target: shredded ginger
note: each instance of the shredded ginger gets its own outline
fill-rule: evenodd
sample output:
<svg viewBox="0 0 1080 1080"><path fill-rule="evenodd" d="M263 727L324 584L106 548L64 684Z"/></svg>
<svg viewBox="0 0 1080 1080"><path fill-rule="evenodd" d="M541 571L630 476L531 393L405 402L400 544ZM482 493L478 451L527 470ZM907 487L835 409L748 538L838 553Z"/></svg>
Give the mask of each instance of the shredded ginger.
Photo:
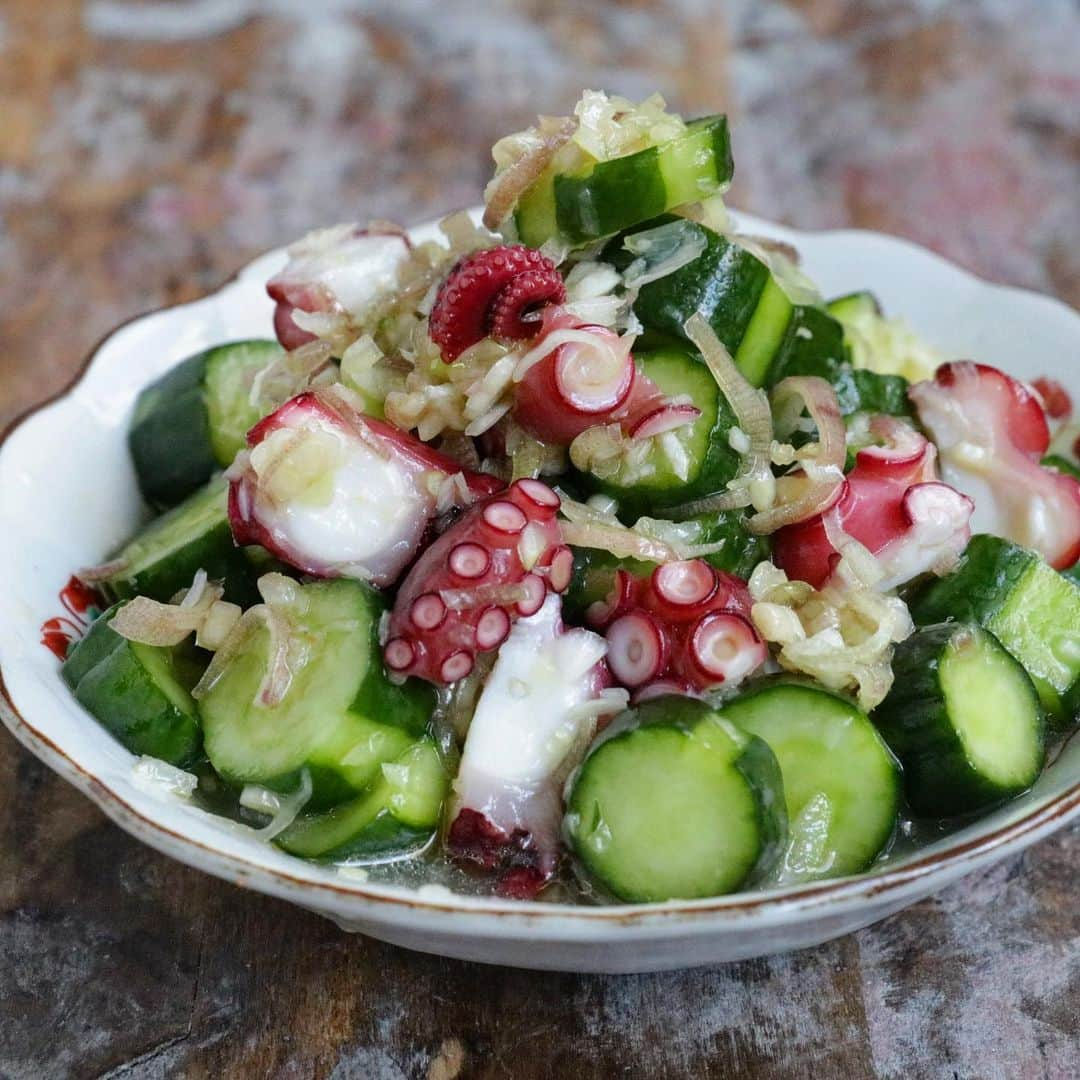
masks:
<svg viewBox="0 0 1080 1080"><path fill-rule="evenodd" d="M894 645L908 637L914 628L907 606L897 597L878 594L861 575L863 568L845 551L829 583L820 592L803 581L790 581L785 573L770 562L759 563L748 582L753 603L751 617L757 631L771 645L780 665L787 670L809 675L830 689L855 691L860 707L868 711L883 701L894 680L891 665Z"/></svg>

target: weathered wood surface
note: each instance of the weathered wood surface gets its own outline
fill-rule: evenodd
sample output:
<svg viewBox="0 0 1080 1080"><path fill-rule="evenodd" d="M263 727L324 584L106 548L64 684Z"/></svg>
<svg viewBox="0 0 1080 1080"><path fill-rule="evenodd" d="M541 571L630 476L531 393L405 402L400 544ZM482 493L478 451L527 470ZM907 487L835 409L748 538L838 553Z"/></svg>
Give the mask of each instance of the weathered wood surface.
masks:
<svg viewBox="0 0 1080 1080"><path fill-rule="evenodd" d="M419 220L474 199L487 174L486 146L536 112L564 110L584 84L642 95L657 87L686 111L728 108L736 116L737 204L808 228L852 224L894 231L935 247L984 275L1046 290L1080 306L1080 11L1073 0L953 2L927 0L614 3L337 2L4 0L0 23L0 422L64 384L88 347L123 318L215 288L248 258L315 225L359 215ZM5 735L0 737L0 1077L127 1076L543 1077L678 1076L1074 1077L1080 1073L1080 918L1076 898L1080 834L1075 828L876 927L804 954L681 974L616 978L526 974L425 957L345 934L320 919L194 873L135 843Z"/></svg>

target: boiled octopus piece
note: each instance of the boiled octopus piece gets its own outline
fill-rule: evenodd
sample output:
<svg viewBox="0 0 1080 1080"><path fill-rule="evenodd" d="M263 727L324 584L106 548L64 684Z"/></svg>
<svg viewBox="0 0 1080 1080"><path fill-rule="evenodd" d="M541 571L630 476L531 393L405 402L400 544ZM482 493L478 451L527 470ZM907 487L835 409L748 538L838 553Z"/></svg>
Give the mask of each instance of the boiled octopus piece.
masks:
<svg viewBox="0 0 1080 1080"><path fill-rule="evenodd" d="M521 364L525 369L515 388L513 415L518 424L541 441L566 446L587 429L617 422L628 439L651 438L697 420L701 411L688 402L674 402L636 366L631 350L633 339L630 335L620 336L607 328L583 323L561 308L546 309L541 334Z"/></svg>
<svg viewBox="0 0 1080 1080"><path fill-rule="evenodd" d="M854 539L876 557L882 574L874 587L880 591L894 588L928 572L942 574L951 569L970 538L971 500L951 486L937 480L935 447L925 437L897 418L882 415L872 418L870 431L881 443L863 448L857 453L855 466L845 478L835 502L810 519L783 527L774 536L773 561L791 577L820 589L832 575L842 555L840 550L846 538Z"/></svg>
<svg viewBox="0 0 1080 1080"><path fill-rule="evenodd" d="M374 300L394 286L398 267L410 251L410 243L404 233L392 231L378 232L351 223L313 231L288 249L289 260L285 268L267 282L267 292L275 302L274 323L275 333L284 348L291 350L314 340L316 336L297 325L293 318L294 311L359 317Z"/></svg>
<svg viewBox="0 0 1080 1080"><path fill-rule="evenodd" d="M539 480L521 479L502 492L475 505L424 551L401 584L390 618L383 659L389 669L401 676L417 676L439 685L452 683L471 673L477 653L498 649L510 632L513 621L538 613L549 592L561 593L570 585L574 555L563 542L556 517L560 504L559 496Z"/></svg>
<svg viewBox="0 0 1080 1080"><path fill-rule="evenodd" d="M1038 552L1056 569L1066 569L1080 560L1080 480L1040 465L1051 439L1042 403L1023 383L988 365L965 361L946 364L939 368L934 379L918 383L908 391L920 420L940 449L943 478L975 499L973 525L976 531L999 535Z"/></svg>
<svg viewBox="0 0 1080 1080"><path fill-rule="evenodd" d="M429 318L429 337L440 349L443 360L451 364L466 350L488 336L505 341L525 340L534 336L540 331L540 312L546 305L562 303L566 296L565 284L554 263L539 251L520 245L503 245L470 253L456 263L439 288Z"/></svg>
<svg viewBox="0 0 1080 1080"><path fill-rule="evenodd" d="M229 519L237 544L259 544L289 565L317 577L355 577L382 586L391 585L417 552L435 516L453 508L464 508L502 486L494 478L470 471L396 427L364 415L340 388L297 395L257 424L247 435L248 447L230 468Z"/></svg>
<svg viewBox="0 0 1080 1080"><path fill-rule="evenodd" d="M586 621L604 632L609 648L607 662L615 681L635 692L635 700L642 700L658 693L697 693L721 686L734 687L755 671L767 660L767 649L750 621L751 599L745 582L698 559L670 562L657 567L648 578L640 578L618 569L608 597L587 609Z"/></svg>
<svg viewBox="0 0 1080 1080"><path fill-rule="evenodd" d="M446 847L453 859L499 874L499 893L521 899L531 898L551 879L560 858L561 789L564 780L583 755L602 717L620 709L626 696L604 691L612 684L604 663L605 639L587 630L562 626L560 597L551 594L533 615L519 619L498 651L498 657L482 691L468 731L451 801Z"/></svg>

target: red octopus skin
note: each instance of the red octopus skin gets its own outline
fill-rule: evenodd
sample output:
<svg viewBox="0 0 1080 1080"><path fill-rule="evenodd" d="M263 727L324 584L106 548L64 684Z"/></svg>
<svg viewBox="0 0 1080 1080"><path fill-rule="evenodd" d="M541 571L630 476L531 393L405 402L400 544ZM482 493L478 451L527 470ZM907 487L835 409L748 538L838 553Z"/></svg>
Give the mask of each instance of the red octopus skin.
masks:
<svg viewBox="0 0 1080 1080"><path fill-rule="evenodd" d="M961 361L940 366L933 379L916 384L908 390L921 422L938 445L945 479L975 499L974 526L977 531L1000 535L1040 553L1056 569L1067 569L1080 558L1080 480L1041 465L1050 437L1044 409L1037 396L1024 384L990 365Z"/></svg>
<svg viewBox="0 0 1080 1080"><path fill-rule="evenodd" d="M615 681L635 692L636 701L678 687L679 692L696 693L725 684L735 685L758 668L767 659L767 649L750 622L751 599L745 582L698 559L663 564L648 578L640 578L620 569L608 598L586 611L587 622L604 631L609 645L608 664Z"/></svg>
<svg viewBox="0 0 1080 1080"><path fill-rule="evenodd" d="M397 264L410 250L409 240L403 233L374 231L357 225L343 225L315 231L290 247L288 265L267 282L267 294L275 301L274 322L275 333L284 348L292 350L316 339L314 335L298 326L293 319L294 311L358 316L380 290L392 283Z"/></svg>
<svg viewBox="0 0 1080 1080"><path fill-rule="evenodd" d="M448 684L469 675L477 653L495 649L504 641L517 617L536 613L549 592L562 593L570 583L573 554L563 543L556 517L560 502L557 494L538 480L517 480L507 490L476 504L424 551L401 584L389 622L384 658L388 668L402 676L418 676L436 684Z"/></svg>
<svg viewBox="0 0 1080 1080"><path fill-rule="evenodd" d="M443 360L451 364L467 349L493 332L511 340L529 338L541 328L538 321L533 332L520 316L547 303L560 303L566 298L565 286L555 264L540 252L522 245L503 245L474 252L465 256L454 265L439 289L429 317L429 337L440 349Z"/></svg>
<svg viewBox="0 0 1080 1080"><path fill-rule="evenodd" d="M909 548L925 535L924 522L911 514L923 507L940 510L947 514L952 526L934 540L947 552L960 553L969 536L970 501L936 479L936 448L924 437L893 417L876 416L871 430L886 441L884 445L866 447L856 455L856 464L843 483L837 501L823 513L780 529L774 536L773 560L791 579L804 581L818 589L830 578L840 556L828 532L832 525L882 559L892 559L901 580L888 580L889 587L904 583L906 573L916 573L927 568L922 562L903 558L905 545ZM931 506L926 498L912 499L908 494L929 485L933 485L939 496Z"/></svg>
<svg viewBox="0 0 1080 1080"><path fill-rule="evenodd" d="M689 403L676 405L635 365L629 337L621 337L605 327L582 323L563 309L550 307L545 310L543 328L533 348L542 354L526 371L515 390L513 419L541 441L566 446L588 428L617 422L630 438L651 436L696 420L701 411ZM544 344L562 337L569 339L544 352Z"/></svg>
<svg viewBox="0 0 1080 1080"><path fill-rule="evenodd" d="M466 470L457 462L396 427L363 414L338 393L331 391L308 391L288 401L249 430L246 441L252 450L279 431L294 431L299 441L309 432L331 431L345 443L371 455L401 476L415 503L416 516L400 536L386 538L394 547L375 551L363 566L345 565L298 544L287 527L288 504L275 503L267 494L247 452L239 457L229 472L230 487L228 508L231 528L237 544L259 544L289 565L317 577L355 576L365 578L380 586L390 585L416 553L427 530L440 508L423 481L432 474L462 475L465 491L457 494L457 506L465 506L498 490L502 486L495 478Z"/></svg>

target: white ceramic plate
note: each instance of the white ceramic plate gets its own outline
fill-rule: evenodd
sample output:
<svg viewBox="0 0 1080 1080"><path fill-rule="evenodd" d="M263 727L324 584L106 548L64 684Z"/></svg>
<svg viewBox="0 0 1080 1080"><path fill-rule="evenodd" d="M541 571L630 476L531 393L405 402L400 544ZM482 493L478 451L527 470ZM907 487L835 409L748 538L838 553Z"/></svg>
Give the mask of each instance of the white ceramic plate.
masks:
<svg viewBox="0 0 1080 1080"><path fill-rule="evenodd" d="M0 615L0 710L6 723L25 746L90 797L120 826L163 852L230 881L293 901L350 928L406 947L462 958L534 968L618 972L668 969L757 956L816 944L879 920L965 874L1034 843L1080 813L1080 740L1074 739L1030 793L952 835L866 875L798 887L691 902L601 907L562 906L462 897L431 887L415 890L361 882L287 856L240 829L173 796L135 786L130 756L74 702L58 675L59 662L42 644L42 623L64 613L57 595L74 568L95 563L133 532L143 514L124 442L128 417L138 390L188 354L229 339L271 335L271 306L262 286L285 257L277 251L258 259L222 290L200 301L141 317L108 337L74 388L14 426L0 450L0 558L4 601ZM797 245L807 270L829 296L870 287L892 313L904 313L920 333L952 355L979 358L1027 379L1053 371L1080 401L1080 377L1067 366L1080 352L1080 316L1054 300L981 281L926 251L888 236L852 231L801 233L743 217L743 229Z"/></svg>

